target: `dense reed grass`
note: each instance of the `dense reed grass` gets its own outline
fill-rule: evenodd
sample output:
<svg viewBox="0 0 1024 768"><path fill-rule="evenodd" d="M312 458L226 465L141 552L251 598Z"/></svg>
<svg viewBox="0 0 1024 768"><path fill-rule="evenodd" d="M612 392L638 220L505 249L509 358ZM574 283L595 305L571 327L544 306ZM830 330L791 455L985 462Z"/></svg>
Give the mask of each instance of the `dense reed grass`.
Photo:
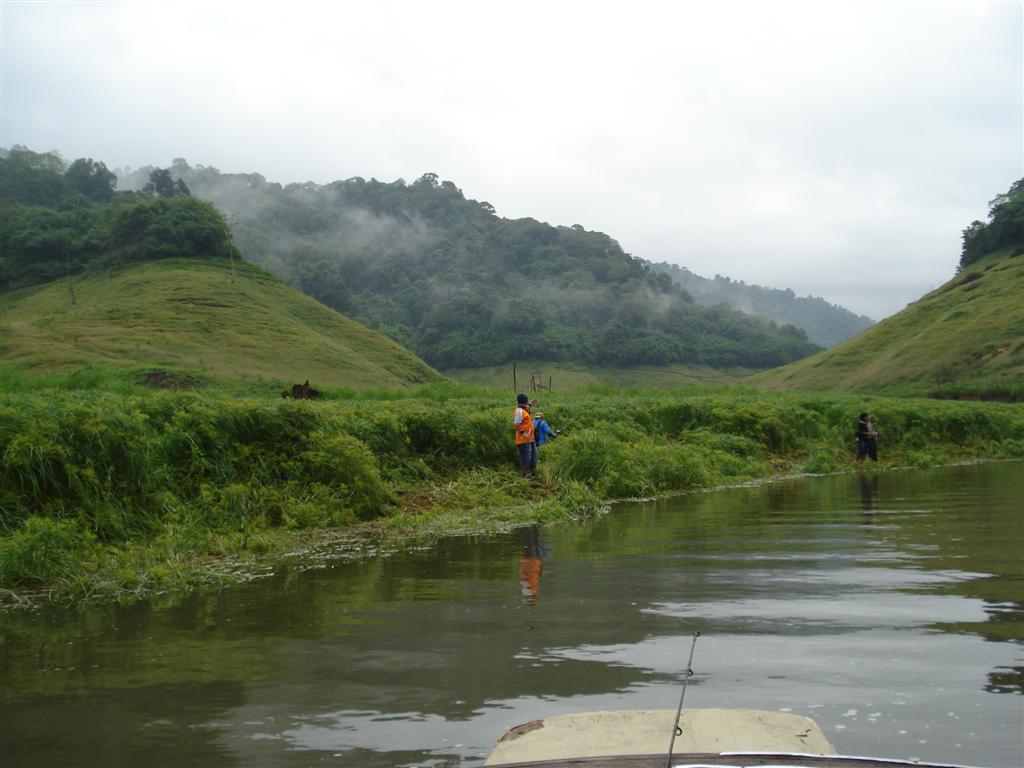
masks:
<svg viewBox="0 0 1024 768"><path fill-rule="evenodd" d="M564 433L541 450L542 484L534 485L518 479L511 435L511 396L441 381L414 391L328 391L329 400L313 402L239 396L223 392L149 392L108 385L102 370L47 381L44 387L9 386L0 398L0 588L20 592L43 589L62 597L137 595L213 582L224 577L223 558L251 558L282 551L303 531L366 529L434 533L563 518L594 512L609 499L655 495L767 476L783 471L833 472L853 468L853 432L857 413L866 409L876 416L883 466L937 464L959 459L1024 457L1024 411L1009 404L766 393L745 390L623 393L607 389L548 396L542 406L550 422Z"/></svg>

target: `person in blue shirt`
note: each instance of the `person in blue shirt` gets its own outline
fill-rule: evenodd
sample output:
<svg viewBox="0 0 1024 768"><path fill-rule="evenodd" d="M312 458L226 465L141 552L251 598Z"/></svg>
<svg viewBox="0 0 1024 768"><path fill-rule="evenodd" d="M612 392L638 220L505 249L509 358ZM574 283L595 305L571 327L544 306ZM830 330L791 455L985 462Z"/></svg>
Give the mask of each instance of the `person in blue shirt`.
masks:
<svg viewBox="0 0 1024 768"><path fill-rule="evenodd" d="M558 433L552 430L546 421L543 414L538 411L534 416L534 421L535 441L538 448L546 443L548 439L556 439Z"/></svg>

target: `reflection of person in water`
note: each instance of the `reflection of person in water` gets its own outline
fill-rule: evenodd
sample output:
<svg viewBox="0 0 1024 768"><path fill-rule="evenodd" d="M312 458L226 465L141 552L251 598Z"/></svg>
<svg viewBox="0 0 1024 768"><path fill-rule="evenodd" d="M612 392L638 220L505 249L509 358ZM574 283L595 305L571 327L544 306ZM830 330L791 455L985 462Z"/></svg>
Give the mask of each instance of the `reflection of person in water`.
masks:
<svg viewBox="0 0 1024 768"><path fill-rule="evenodd" d="M529 605L535 605L539 594L544 551L541 544L539 530L535 527L524 529L523 536L522 552L519 567L519 582L523 599Z"/></svg>
<svg viewBox="0 0 1024 768"><path fill-rule="evenodd" d="M875 508L875 503L878 495L879 485L879 476L875 474L859 474L859 479L861 502L862 507L865 512L872 512Z"/></svg>

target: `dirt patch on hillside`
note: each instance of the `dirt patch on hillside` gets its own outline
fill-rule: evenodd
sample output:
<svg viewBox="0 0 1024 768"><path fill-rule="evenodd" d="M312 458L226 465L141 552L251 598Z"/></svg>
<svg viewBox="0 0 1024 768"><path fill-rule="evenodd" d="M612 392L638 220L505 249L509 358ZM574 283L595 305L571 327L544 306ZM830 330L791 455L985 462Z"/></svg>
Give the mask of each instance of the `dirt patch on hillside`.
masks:
<svg viewBox="0 0 1024 768"><path fill-rule="evenodd" d="M167 371L157 370L145 374L139 383L145 386L160 389L187 390L197 389L201 387L201 382L197 379L186 374Z"/></svg>

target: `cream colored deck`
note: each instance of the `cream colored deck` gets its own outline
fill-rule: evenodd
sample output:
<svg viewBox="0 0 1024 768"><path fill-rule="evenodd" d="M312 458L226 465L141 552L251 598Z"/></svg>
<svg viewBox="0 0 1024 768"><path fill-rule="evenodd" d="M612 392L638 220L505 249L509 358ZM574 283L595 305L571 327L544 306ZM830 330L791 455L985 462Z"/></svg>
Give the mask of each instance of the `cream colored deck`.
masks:
<svg viewBox="0 0 1024 768"><path fill-rule="evenodd" d="M497 743L486 761L486 765L605 756L667 754L676 712L672 710L634 710L560 715L514 727ZM833 747L813 720L799 715L769 711L737 709L684 709L680 723L683 735L676 736L673 753L763 752L834 754Z"/></svg>

